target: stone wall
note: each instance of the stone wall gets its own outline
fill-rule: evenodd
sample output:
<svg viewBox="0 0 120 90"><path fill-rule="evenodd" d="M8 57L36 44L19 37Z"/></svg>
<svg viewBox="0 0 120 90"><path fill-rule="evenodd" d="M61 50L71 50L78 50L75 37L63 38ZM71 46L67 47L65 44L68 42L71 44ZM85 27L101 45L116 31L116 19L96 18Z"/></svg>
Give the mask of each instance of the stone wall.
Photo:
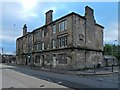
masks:
<svg viewBox="0 0 120 90"><path fill-rule="evenodd" d="M93 9L92 9L88 7L86 7L85 10L85 17L86 19L81 18L77 15L73 15L73 26L74 24L73 29L73 46L78 49L75 49L74 52L70 52L73 53L73 60L72 58L73 62L74 60L73 67L77 69L84 67L93 67L93 66L98 64L100 62L102 65L103 63L103 53L102 55L103 47L103 27L101 27L97 25L95 20L94 17L94 13Z"/></svg>

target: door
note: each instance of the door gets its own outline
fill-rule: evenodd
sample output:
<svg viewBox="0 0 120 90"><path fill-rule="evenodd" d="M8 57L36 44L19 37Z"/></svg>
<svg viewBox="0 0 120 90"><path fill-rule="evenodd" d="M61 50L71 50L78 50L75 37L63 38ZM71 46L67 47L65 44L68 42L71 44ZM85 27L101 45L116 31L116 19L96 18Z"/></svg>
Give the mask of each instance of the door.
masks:
<svg viewBox="0 0 120 90"><path fill-rule="evenodd" d="M42 67L44 67L44 55L42 55Z"/></svg>
<svg viewBox="0 0 120 90"><path fill-rule="evenodd" d="M53 67L56 67L57 63L56 62L56 56L57 55L53 54Z"/></svg>

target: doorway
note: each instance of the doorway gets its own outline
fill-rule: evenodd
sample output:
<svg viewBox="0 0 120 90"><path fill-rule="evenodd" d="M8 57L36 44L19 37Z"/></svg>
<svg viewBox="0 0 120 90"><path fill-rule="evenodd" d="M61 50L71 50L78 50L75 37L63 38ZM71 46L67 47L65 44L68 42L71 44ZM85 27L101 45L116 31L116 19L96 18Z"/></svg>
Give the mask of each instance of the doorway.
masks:
<svg viewBox="0 0 120 90"><path fill-rule="evenodd" d="M56 59L56 55L54 53L53 56L53 67L56 67L57 63Z"/></svg>
<svg viewBox="0 0 120 90"><path fill-rule="evenodd" d="M44 67L44 55L42 55L42 67Z"/></svg>

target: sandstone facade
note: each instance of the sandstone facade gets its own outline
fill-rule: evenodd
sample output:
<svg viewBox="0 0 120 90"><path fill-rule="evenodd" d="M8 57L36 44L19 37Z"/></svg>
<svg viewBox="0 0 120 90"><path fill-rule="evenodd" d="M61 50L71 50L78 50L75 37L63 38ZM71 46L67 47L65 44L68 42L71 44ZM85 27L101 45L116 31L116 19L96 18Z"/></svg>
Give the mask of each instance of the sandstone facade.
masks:
<svg viewBox="0 0 120 90"><path fill-rule="evenodd" d="M87 6L85 8L85 15L83 16L73 12L54 21L52 21L52 13L53 11L51 10L46 13L46 20L45 25L32 31L33 32L26 32L28 26L24 25L23 30L23 36L18 38L16 41L16 50L17 60L17 64L28 65L34 64L35 66L46 67L54 68L67 69L78 69L86 67L93 67L93 65L97 65L100 61L102 64L103 58L103 31L104 27L96 23L95 19L94 18L94 10Z"/></svg>

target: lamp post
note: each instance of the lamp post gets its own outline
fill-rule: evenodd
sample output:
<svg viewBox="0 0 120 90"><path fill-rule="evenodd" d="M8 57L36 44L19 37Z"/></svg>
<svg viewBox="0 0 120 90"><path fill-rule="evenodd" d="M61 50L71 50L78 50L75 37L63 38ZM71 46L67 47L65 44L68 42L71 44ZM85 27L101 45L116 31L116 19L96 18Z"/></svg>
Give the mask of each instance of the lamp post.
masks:
<svg viewBox="0 0 120 90"><path fill-rule="evenodd" d="M114 55L113 54L114 53L113 50L113 43L117 41L118 40L113 40L115 41L112 41L112 60Z"/></svg>
<svg viewBox="0 0 120 90"><path fill-rule="evenodd" d="M113 71L114 60L113 56L114 58L113 51L113 43L117 41L118 40L114 40L113 42L112 40L112 61L113 59L112 66L112 73Z"/></svg>
<svg viewBox="0 0 120 90"><path fill-rule="evenodd" d="M93 61L93 73L95 74L96 73L95 70L95 63Z"/></svg>

